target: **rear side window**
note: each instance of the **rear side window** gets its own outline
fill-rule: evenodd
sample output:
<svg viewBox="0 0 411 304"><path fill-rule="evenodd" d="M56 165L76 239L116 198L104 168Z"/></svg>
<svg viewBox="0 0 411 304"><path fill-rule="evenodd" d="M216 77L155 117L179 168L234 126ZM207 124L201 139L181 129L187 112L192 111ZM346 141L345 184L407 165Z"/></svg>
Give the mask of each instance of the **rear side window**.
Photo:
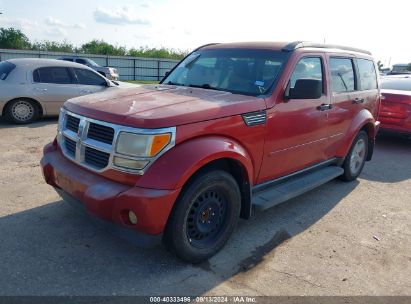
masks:
<svg viewBox="0 0 411 304"><path fill-rule="evenodd" d="M7 61L2 61L4 62L0 62L0 80L5 80L11 72L16 66L16 65Z"/></svg>
<svg viewBox="0 0 411 304"><path fill-rule="evenodd" d="M87 61L83 59L76 59L76 62L80 64L87 65Z"/></svg>
<svg viewBox="0 0 411 304"><path fill-rule="evenodd" d="M90 85L105 86L107 85L106 80L97 74L91 71L84 69L74 68L79 84L86 85Z"/></svg>
<svg viewBox="0 0 411 304"><path fill-rule="evenodd" d="M347 58L330 58L331 82L331 87L333 92L337 93L346 92L350 92L355 90L355 76L354 72L353 63L351 59Z"/></svg>
<svg viewBox="0 0 411 304"><path fill-rule="evenodd" d="M33 81L35 82L42 83L65 84L69 84L73 83L72 79L69 72L67 68L63 67L43 67L45 68L40 68L36 69L33 73Z"/></svg>
<svg viewBox="0 0 411 304"><path fill-rule="evenodd" d="M293 89L297 80L302 79L313 79L323 81L322 68L322 63L320 58L316 57L307 57L300 60L297 64L294 70L290 80L290 88Z"/></svg>
<svg viewBox="0 0 411 304"><path fill-rule="evenodd" d="M376 89L377 87L377 77L374 64L373 61L364 59L357 59L357 61L359 72L360 84L361 90L369 90Z"/></svg>
<svg viewBox="0 0 411 304"><path fill-rule="evenodd" d="M62 60L66 61L73 62L73 59L71 58L62 58Z"/></svg>

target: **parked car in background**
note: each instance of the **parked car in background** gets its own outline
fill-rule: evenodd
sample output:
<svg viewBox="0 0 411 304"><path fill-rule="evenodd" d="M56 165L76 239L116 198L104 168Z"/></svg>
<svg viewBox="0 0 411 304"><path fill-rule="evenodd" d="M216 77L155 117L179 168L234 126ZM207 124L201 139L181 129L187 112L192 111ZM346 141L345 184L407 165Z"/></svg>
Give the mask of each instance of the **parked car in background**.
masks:
<svg viewBox="0 0 411 304"><path fill-rule="evenodd" d="M410 68L411 64L394 64L392 70L386 74L389 75L398 75L407 74L411 74Z"/></svg>
<svg viewBox="0 0 411 304"><path fill-rule="evenodd" d="M105 67L101 66L94 61L88 58L79 57L73 56L64 56L57 59L72 62L74 62L85 65L93 69L102 75L111 80L118 80L119 78L118 70L112 67Z"/></svg>
<svg viewBox="0 0 411 304"><path fill-rule="evenodd" d="M75 98L66 102L61 111L56 139L45 147L41 164L46 182L55 188L62 197L101 219L118 224L113 231L123 231L127 237L139 238L142 243L163 240L165 245L183 259L190 262L199 262L212 256L225 245L240 218L248 219L254 210L264 210L311 190L337 177L347 181L355 180L360 174L366 161L371 159L379 123L377 119L380 97L376 65L369 52L351 48L299 42L287 43L251 43L211 44L198 48L183 60L157 85L149 85L130 90L125 94L114 91Z"/></svg>
<svg viewBox="0 0 411 304"><path fill-rule="evenodd" d="M393 132L402 134L411 135L411 76L401 75L396 76L386 76L381 78L382 97L380 114L381 126L381 130L386 131Z"/></svg>
<svg viewBox="0 0 411 304"><path fill-rule="evenodd" d="M65 101L71 98L106 90L118 86L90 68L77 63L48 59L12 59L0 62L0 116L5 116L9 121L20 124L29 123L42 116L58 115L61 107Z"/></svg>

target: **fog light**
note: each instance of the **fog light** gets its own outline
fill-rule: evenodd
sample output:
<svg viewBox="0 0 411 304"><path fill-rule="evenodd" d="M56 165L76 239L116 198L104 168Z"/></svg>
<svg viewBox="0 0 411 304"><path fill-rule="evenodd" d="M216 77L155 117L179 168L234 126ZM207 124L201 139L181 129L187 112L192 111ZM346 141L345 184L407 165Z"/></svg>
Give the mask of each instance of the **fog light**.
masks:
<svg viewBox="0 0 411 304"><path fill-rule="evenodd" d="M128 213L129 220L133 225L137 224L137 218L136 214L132 211L130 210Z"/></svg>
<svg viewBox="0 0 411 304"><path fill-rule="evenodd" d="M129 169L140 170L146 167L149 162L149 161L140 160L136 160L119 157L114 157L114 164L118 167L126 168Z"/></svg>

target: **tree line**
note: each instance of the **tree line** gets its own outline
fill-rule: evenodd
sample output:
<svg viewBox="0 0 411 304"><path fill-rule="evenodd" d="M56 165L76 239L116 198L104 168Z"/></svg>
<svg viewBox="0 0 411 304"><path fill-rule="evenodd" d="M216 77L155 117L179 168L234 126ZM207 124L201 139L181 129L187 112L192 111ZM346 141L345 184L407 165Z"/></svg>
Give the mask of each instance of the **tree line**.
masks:
<svg viewBox="0 0 411 304"><path fill-rule="evenodd" d="M66 40L62 42L44 40L39 42L38 41L32 42L29 39L21 30L13 28L6 28L0 27L0 48L9 49L32 50L45 51L60 52L81 53L120 56L147 57L152 58L182 59L188 52L187 51L177 50L166 48L157 48L143 47L127 49L126 47L113 45L102 40L95 39L89 42L83 44L78 48Z"/></svg>

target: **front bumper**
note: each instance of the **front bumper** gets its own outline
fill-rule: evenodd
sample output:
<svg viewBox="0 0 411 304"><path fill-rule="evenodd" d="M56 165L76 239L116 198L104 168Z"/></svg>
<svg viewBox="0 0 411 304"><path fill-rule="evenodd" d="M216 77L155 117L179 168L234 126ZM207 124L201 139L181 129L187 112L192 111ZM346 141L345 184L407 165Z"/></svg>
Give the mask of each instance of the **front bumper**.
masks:
<svg viewBox="0 0 411 304"><path fill-rule="evenodd" d="M115 73L108 73L106 74L106 78L108 78L110 80L118 80L119 78L119 74Z"/></svg>
<svg viewBox="0 0 411 304"><path fill-rule="evenodd" d="M151 236L155 235L159 236L165 228L171 210L180 190L168 190L150 189L126 185L106 178L80 167L72 162L62 155L61 151L53 144L49 144L44 149L44 155L41 161L41 165L45 181L56 189L59 194L67 201L76 203L96 218L112 223L116 224L126 230L146 234ZM128 211L131 210L137 215L138 221L136 225L131 224L128 219Z"/></svg>

